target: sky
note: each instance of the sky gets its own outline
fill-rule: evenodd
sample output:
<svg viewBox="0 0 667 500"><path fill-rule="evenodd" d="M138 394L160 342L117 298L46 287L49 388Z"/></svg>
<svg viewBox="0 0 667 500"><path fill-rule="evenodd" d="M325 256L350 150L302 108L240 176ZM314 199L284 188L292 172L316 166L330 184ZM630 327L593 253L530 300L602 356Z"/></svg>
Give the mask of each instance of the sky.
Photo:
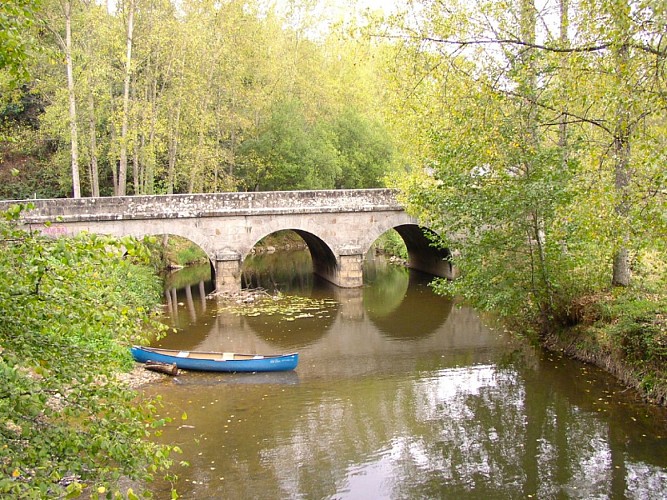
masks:
<svg viewBox="0 0 667 500"><path fill-rule="evenodd" d="M406 4L400 0L315 0L317 6L312 13L322 21L315 26L306 30L306 36L316 39L320 38L328 32L331 24L343 20L349 20L355 17L360 18L362 14L368 10L372 12L382 11L387 16L397 9L398 6ZM277 12L285 13L288 8L290 0L261 0L266 4L275 4ZM95 0L98 4L106 5L109 12L115 12L116 6L121 0ZM182 0L170 0L178 5ZM292 20L297 24L299 22Z"/></svg>
<svg viewBox="0 0 667 500"><path fill-rule="evenodd" d="M356 3L358 10L362 11L369 7L372 10L382 10L387 14L394 10L397 4L400 3L400 0L356 0L356 2L354 0L321 0L320 4L328 4L334 8L342 11L346 10L350 11L350 5ZM97 0L97 3L107 5L109 11L115 10L116 2L119 0ZM290 0L274 0L278 4L285 4Z"/></svg>
<svg viewBox="0 0 667 500"><path fill-rule="evenodd" d="M390 14L397 9L398 4L405 3L398 0L316 0L317 7L310 12L309 15L320 21L306 30L306 36L316 39L326 35L332 24L341 21L348 21L355 18L360 20L364 12L369 11L375 13L380 11L386 15ZM277 12L283 13L287 12L290 0L273 0ZM291 19L288 23L298 25L299 23L298 17Z"/></svg>

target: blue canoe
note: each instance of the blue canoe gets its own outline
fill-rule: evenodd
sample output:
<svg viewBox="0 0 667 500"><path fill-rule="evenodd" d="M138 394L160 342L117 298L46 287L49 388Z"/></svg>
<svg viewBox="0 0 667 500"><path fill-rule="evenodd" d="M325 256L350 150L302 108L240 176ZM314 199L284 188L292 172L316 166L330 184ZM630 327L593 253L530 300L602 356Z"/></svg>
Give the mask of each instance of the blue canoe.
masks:
<svg viewBox="0 0 667 500"><path fill-rule="evenodd" d="M210 352L184 351L156 348L133 346L130 351L136 361L144 363L150 361L171 364L175 364L180 369L198 371L229 372L269 372L294 370L298 363L298 353L279 355L269 355L243 354L223 352Z"/></svg>

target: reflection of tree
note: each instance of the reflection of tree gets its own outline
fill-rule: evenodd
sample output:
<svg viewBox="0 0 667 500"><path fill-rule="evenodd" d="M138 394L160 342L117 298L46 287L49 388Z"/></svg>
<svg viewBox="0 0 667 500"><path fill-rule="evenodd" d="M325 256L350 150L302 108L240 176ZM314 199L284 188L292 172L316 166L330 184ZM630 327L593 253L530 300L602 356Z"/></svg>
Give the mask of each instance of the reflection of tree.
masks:
<svg viewBox="0 0 667 500"><path fill-rule="evenodd" d="M306 250L293 251L251 255L245 259L242 270L242 288L261 288L271 291L291 292L295 291L307 295L313 284L313 266L310 253Z"/></svg>
<svg viewBox="0 0 667 500"><path fill-rule="evenodd" d="M604 394L606 380L589 368L565 360L542 358L539 353L517 351L502 357L487 353L482 346L461 350L456 342L433 342L434 352L415 357L354 355L353 350L336 359L336 376L327 378L325 360L311 360L298 385L287 383L238 383L239 379L201 374L206 384L159 386L166 406L177 423L183 410L194 430L177 429L178 423L167 429L164 440L181 445L192 467L181 472L179 491L185 498L334 498L360 478L383 486L382 496L397 498L515 498L519 497L550 498L633 496L637 498L655 498L665 491L665 441L651 437L650 409L643 408L640 416L630 405L608 404L590 393ZM368 317L392 340L403 332L415 336L418 342L388 342L380 336L380 350L422 344L431 320L468 338L480 336L479 323L467 324L459 309L448 316L452 304L440 298L429 305L432 295L423 284L411 283L396 301L377 276L377 282L362 290ZM340 312L336 310L329 320L308 322L309 318L266 325L268 317L240 318L262 341L287 345L320 340ZM197 325L188 329L188 341L196 344L211 334L199 309ZM383 363L381 369L355 371L355 364ZM341 322L348 329L364 321L363 314ZM191 287L194 308L202 287ZM216 331L229 330L228 326L216 325ZM655 414L654 419L664 419L664 413ZM402 288L401 279L391 285ZM337 347L348 341L342 337ZM288 329L305 328L297 333Z"/></svg>
<svg viewBox="0 0 667 500"><path fill-rule="evenodd" d="M196 284L202 281L206 283L211 282L211 268L209 263L198 265L185 267L169 273L165 277L165 288L170 289L174 288L179 289L183 288L188 285Z"/></svg>
<svg viewBox="0 0 667 500"><path fill-rule="evenodd" d="M386 264L386 260L374 258L372 264L364 266L364 282L366 285L363 291L363 298L364 304L367 310L376 316L386 316L399 307L408 290L409 280L409 271L405 268L398 266Z"/></svg>
<svg viewBox="0 0 667 500"><path fill-rule="evenodd" d="M198 442L183 443L185 432L174 425L166 430L165 440L179 443L192 467L179 472L187 481L179 491L187 498L330 498L344 491L357 477L384 486L375 495L396 498L520 498L529 493L535 498L611 497L629 490L638 498L652 498L651 485L659 485L666 465L629 461L623 443L610 435L610 426L618 425L597 412L582 409L559 384L553 384L551 370L560 371L547 363L544 372L535 365L498 367L492 364L439 370L417 379L353 378L336 381L302 381L297 385L229 383L223 376L203 385L178 386L164 395L165 408L174 408L176 422L183 409L178 401L187 401L188 423L194 424Z"/></svg>

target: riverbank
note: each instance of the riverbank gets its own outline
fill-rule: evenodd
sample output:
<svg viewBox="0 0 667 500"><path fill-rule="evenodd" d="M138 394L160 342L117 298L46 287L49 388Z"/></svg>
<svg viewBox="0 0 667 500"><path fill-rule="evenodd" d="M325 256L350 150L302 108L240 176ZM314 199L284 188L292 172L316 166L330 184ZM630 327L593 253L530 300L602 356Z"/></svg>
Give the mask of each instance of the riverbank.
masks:
<svg viewBox="0 0 667 500"><path fill-rule="evenodd" d="M143 364L135 363L135 365L130 372L123 372L118 374L118 379L130 389L138 389L145 385L159 381L168 377L167 375L145 369Z"/></svg>
<svg viewBox="0 0 667 500"><path fill-rule="evenodd" d="M638 391L644 399L653 404L667 406L667 301L663 296L627 291L616 296L609 294L582 300L577 314L579 322L576 326L549 333L541 339L542 345L549 350L561 352L572 358L598 366L615 376L625 385Z"/></svg>

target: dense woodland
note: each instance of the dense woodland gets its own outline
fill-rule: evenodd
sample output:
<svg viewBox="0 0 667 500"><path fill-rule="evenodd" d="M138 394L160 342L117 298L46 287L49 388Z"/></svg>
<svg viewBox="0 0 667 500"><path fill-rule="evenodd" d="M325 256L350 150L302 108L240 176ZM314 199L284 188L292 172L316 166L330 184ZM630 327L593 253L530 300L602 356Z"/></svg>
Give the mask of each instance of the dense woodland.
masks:
<svg viewBox="0 0 667 500"><path fill-rule="evenodd" d="M143 0L11 0L0 5L0 137L0 195L7 198L323 188L399 187L408 210L441 236L462 278L433 284L437 292L457 294L481 310L491 311L522 332L533 333L542 343L605 366L656 402L667 402L667 6L663 0L439 0L397 2L393 10L367 10L351 0L341 9L325 1ZM0 449L0 467L15 478L0 485L7 488L29 483L29 466L16 466ZM51 273L48 265L17 270L27 295ZM3 251L2 276L12 276L17 254ZM26 239L7 228L1 244L10 247ZM0 290L1 303L12 304L14 284ZM45 243L31 234L39 264ZM9 345L10 330L0 332L0 352ZM17 358L0 358L0 369L17 362Z"/></svg>
<svg viewBox="0 0 667 500"><path fill-rule="evenodd" d="M4 197L39 196L86 196L248 190L377 187L393 164L393 144L382 114L385 96L380 76L381 51L377 44L359 38L359 27L343 17L328 22L307 6L289 2L280 9L260 0L244 2L141 0L119 2L115 9L103 2L43 0L32 24L33 52L26 64L31 76L12 92L3 92L2 116L16 147L4 152L6 162L14 160L19 173L12 185L3 190Z"/></svg>

